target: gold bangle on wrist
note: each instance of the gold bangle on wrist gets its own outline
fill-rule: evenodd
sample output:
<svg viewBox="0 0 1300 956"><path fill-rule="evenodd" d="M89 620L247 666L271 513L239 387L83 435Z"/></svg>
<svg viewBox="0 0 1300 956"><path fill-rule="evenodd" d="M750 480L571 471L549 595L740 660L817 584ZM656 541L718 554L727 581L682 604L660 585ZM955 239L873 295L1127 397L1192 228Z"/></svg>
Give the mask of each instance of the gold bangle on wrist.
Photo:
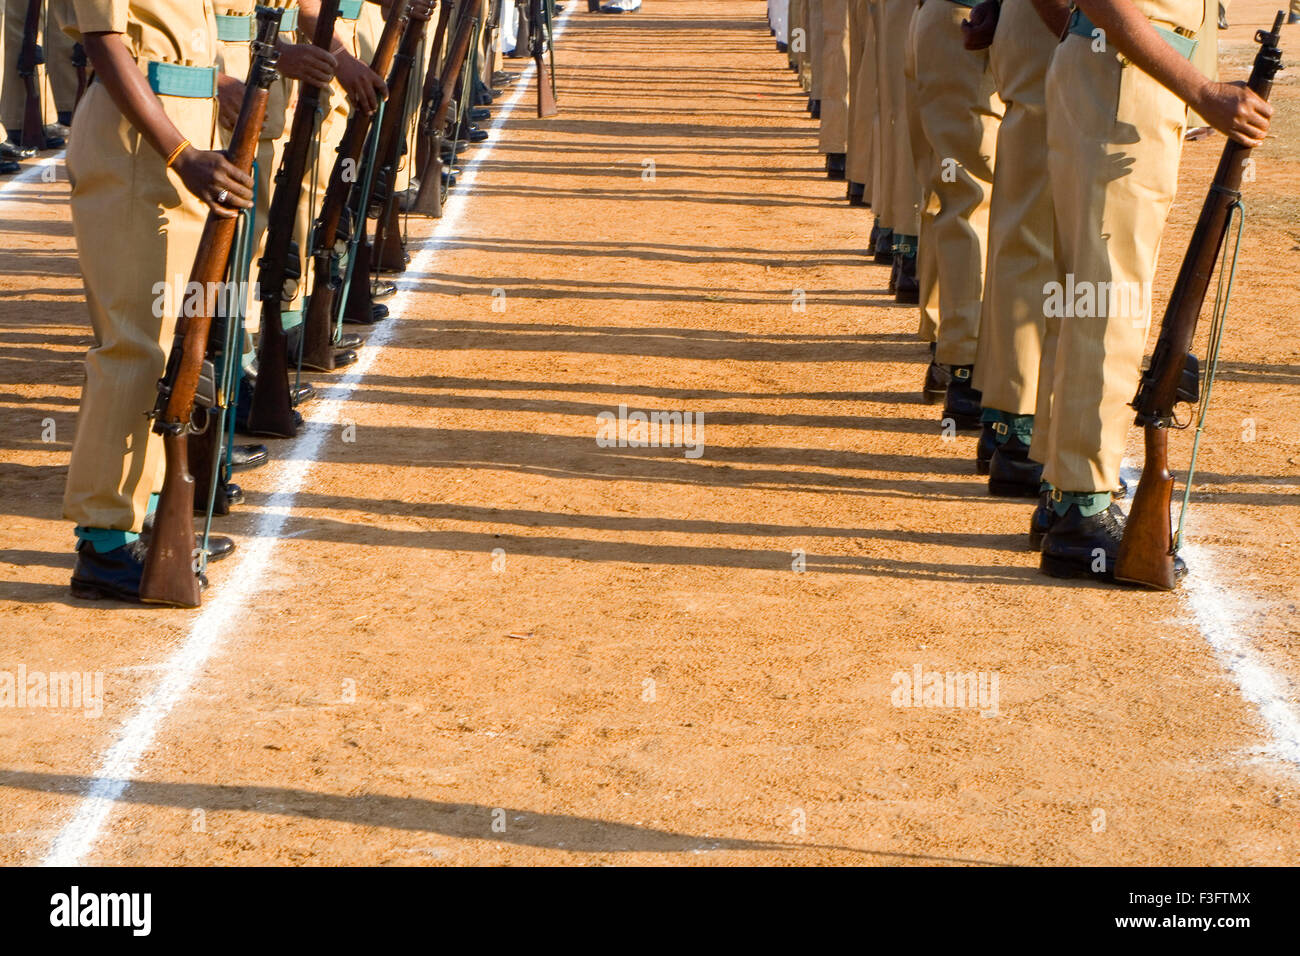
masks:
<svg viewBox="0 0 1300 956"><path fill-rule="evenodd" d="M192 145L190 140L186 139L179 143L166 159L165 168L170 168L182 152L187 148Z"/></svg>

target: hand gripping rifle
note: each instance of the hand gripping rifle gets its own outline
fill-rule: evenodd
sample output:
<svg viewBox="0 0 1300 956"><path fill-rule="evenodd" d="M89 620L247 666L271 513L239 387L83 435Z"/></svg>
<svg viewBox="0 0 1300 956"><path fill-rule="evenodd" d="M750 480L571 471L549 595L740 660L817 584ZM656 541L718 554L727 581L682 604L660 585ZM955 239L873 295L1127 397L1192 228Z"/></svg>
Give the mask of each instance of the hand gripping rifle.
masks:
<svg viewBox="0 0 1300 956"><path fill-rule="evenodd" d="M257 356L258 375L251 399L248 426L251 433L289 438L297 433L288 383L289 371L288 338L281 322L284 304L293 299L301 272L301 258L292 237L316 131L321 88L304 82L299 85L297 101L282 162L276 174L263 257L259 262L258 286L262 305L261 330ZM341 0L323 0L312 40L314 46L329 51Z"/></svg>
<svg viewBox="0 0 1300 956"><path fill-rule="evenodd" d="M1230 139L1225 147L1184 258L1164 316L1148 370L1143 375L1132 406L1137 412L1136 423L1144 428L1145 463L1128 518L1115 569L1116 579L1164 591L1176 587L1175 557L1180 541L1172 534L1170 513L1173 482L1168 466L1168 429L1187 426L1176 421L1175 404L1201 402L1201 425L1208 404L1222 331L1222 312L1216 308L1203 399L1197 359L1189 353L1202 307L1234 214L1241 210L1239 190L1251 149ZM1282 66L1278 42L1284 15L1279 11L1271 32L1256 31L1259 48L1247 86L1266 101L1269 97L1275 76ZM1183 499L1185 513L1192 477L1190 468Z"/></svg>
<svg viewBox="0 0 1300 956"><path fill-rule="evenodd" d="M163 437L166 473L139 590L142 602L194 608L200 605L199 559L193 526L195 482L188 465L188 434L202 430L194 425L195 412L201 410L205 419L215 400L211 392L196 403L217 297L208 292L219 287L227 271L238 220L209 213L201 236L188 287L203 290L204 307L190 316L184 308L176 324L175 337L165 372L158 385L159 396L152 415L154 431ZM268 99L268 87L277 79L275 46L282 10L260 7L257 13L257 35L252 44L252 59L240 112L227 154L231 162L246 173L252 169Z"/></svg>
<svg viewBox="0 0 1300 956"><path fill-rule="evenodd" d="M312 233L310 254L314 264L312 286L304 316L302 364L313 368L332 370L335 366L333 345L338 331L334 317L339 310L335 303L343 284L338 273L339 262L346 250L351 233L341 229L354 182L358 180L363 156L375 117L382 118L382 109L372 117L355 110L348 121ZM409 0L394 0L370 67L381 76L387 75L408 19L407 9ZM350 229L364 229L364 222L353 222Z"/></svg>
<svg viewBox="0 0 1300 956"><path fill-rule="evenodd" d="M42 0L29 0L25 17L21 47L17 61L17 72L25 87L25 105L20 144L23 149L44 149L46 145L42 107L42 98L37 76L37 67L45 62L45 57L38 39L41 18Z"/></svg>
<svg viewBox="0 0 1300 956"><path fill-rule="evenodd" d="M546 59L548 52L552 50L552 24L549 5L543 0L529 0L529 13L528 18L530 27L529 50L535 64L538 94L537 105L537 118L548 118L558 114L554 77Z"/></svg>
<svg viewBox="0 0 1300 956"><path fill-rule="evenodd" d="M441 216L444 196L442 150L449 115L456 106L455 91L462 74L481 14L482 0L459 0L456 10L456 29L447 54L440 67L431 59L426 82L419 126L419 143L417 150L419 188L412 212L436 218Z"/></svg>

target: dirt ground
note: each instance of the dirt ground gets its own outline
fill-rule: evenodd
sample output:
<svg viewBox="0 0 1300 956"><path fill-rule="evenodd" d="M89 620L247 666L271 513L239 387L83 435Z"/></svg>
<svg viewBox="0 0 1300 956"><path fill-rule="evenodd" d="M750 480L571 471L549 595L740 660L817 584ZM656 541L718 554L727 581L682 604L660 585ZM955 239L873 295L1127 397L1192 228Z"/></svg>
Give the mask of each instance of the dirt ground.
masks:
<svg viewBox="0 0 1300 956"><path fill-rule="evenodd" d="M1029 505L988 498L973 470L974 438L942 436L936 408L918 400L926 350L915 338L915 312L886 296L887 271L863 255L871 218L824 177L804 97L767 32L760 0L647 0L639 14L598 17L571 0L557 57L561 116L537 121L527 95L485 148L433 246L434 221L411 219L416 266L359 384L327 391L298 442L272 441L275 465L239 475L248 503L219 525L242 549L211 572L218 640L198 639L215 615L73 601L67 591L73 536L59 508L89 334L61 172L3 186L0 263L0 670L103 672L103 713L0 707L0 863L41 862L112 767L125 785L83 855L95 864L1293 864L1300 852L1297 711L1296 545L1300 544L1300 347L1294 315L1300 259L1300 90L1292 67L1277 82L1275 131L1246 187L1247 231L1190 531L1192 576L1181 594L1155 594L1046 580L1025 541ZM620 408L703 413L706 449L601 447L597 415ZM1219 136L1188 145L1157 289L1159 313L1223 143ZM898 678L916 669L997 677L997 709L894 706ZM1271 4L1236 0L1221 51L1225 79L1246 76L1254 28L1271 21ZM141 705L188 662L194 671L141 737ZM139 759L111 762L125 737L138 741ZM1300 28L1286 30L1287 62L1300 60ZM1258 696L1257 664L1274 680L1272 698ZM292 501L273 493L300 480Z"/></svg>

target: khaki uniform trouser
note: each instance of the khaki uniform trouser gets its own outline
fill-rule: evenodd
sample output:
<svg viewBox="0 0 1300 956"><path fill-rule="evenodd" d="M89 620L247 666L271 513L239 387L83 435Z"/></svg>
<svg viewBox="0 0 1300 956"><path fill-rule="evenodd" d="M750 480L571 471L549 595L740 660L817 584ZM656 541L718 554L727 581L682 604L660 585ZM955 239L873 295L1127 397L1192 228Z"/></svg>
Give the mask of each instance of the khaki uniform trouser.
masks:
<svg viewBox="0 0 1300 956"><path fill-rule="evenodd" d="M926 0L916 13L916 40L918 52L916 94L925 135L937 160L930 169L929 189L937 199L939 207L928 235L926 257L933 255L937 265L940 306L940 323L936 360L945 365L972 365L975 361L979 329L989 205L995 160L997 130L1004 108L995 90L986 52L965 50L960 25L970 12L968 7L945 0Z"/></svg>
<svg viewBox="0 0 1300 956"><path fill-rule="evenodd" d="M846 174L848 180L865 186L870 200L872 154L871 133L876 103L875 88L874 41L871 35L872 22L869 10L870 0L849 0L849 22L850 60L848 116L846 146Z"/></svg>
<svg viewBox="0 0 1300 956"><path fill-rule="evenodd" d="M171 346L184 283L190 276L207 212L206 205L190 194L153 148L131 126L111 100L102 83L91 84L79 109L67 156L73 226L95 342L86 357L86 373L64 500L64 516L82 526L140 532L151 493L161 488L164 469L161 438L153 434L146 414L155 406L156 388ZM212 148L215 123L215 100L160 96L165 111L182 134L198 149ZM175 287L179 275L182 288L171 288L171 301L165 304L159 294L163 286Z"/></svg>
<svg viewBox="0 0 1300 956"><path fill-rule="evenodd" d="M915 10L915 0L880 0L880 15L877 45L881 179L879 192L873 191L873 207L885 225L898 234L916 236L919 232L922 186L917 176L908 127L904 63L912 15Z"/></svg>
<svg viewBox="0 0 1300 956"><path fill-rule="evenodd" d="M868 33L867 62L863 68L872 74L871 85L872 103L863 107L870 112L871 179L866 185L872 204L872 210L879 224L888 229L885 195L884 164L883 154L885 129L881 119L882 91L880 85L880 64L883 23L883 0L868 0L867 12L869 21Z"/></svg>
<svg viewBox="0 0 1300 956"><path fill-rule="evenodd" d="M788 44L787 55L790 64L802 78L802 68L806 47L806 29L804 23L806 4L807 0L790 0L787 19Z"/></svg>
<svg viewBox="0 0 1300 956"><path fill-rule="evenodd" d="M1047 169L1045 82L1047 67L1057 44L1029 0L1004 0L988 60L1006 110L998 132L996 169L989 216L987 262L974 383L983 393L983 407L1018 414L1033 414L1038 403L1039 371L1046 331L1043 304L1044 289L1055 277L1052 200Z"/></svg>
<svg viewBox="0 0 1300 956"><path fill-rule="evenodd" d="M822 98L824 75L824 6L827 0L807 0L807 20L809 59L809 84L808 91L811 98L818 99Z"/></svg>
<svg viewBox="0 0 1300 956"><path fill-rule="evenodd" d="M1191 61L1194 66L1212 80L1217 80L1219 75L1218 62L1218 3L1213 0L1205 0L1203 21L1195 36L1198 44ZM1187 124L1189 128L1208 125L1195 111L1189 109Z"/></svg>
<svg viewBox="0 0 1300 956"><path fill-rule="evenodd" d="M1046 76L1048 159L1056 221L1056 280L1103 301L1105 316L1076 297L1061 320L1053 370L1052 403L1046 449L1044 479L1065 492L1103 492L1116 488L1132 412L1128 405L1135 393L1151 316L1149 296L1163 230L1176 188L1186 110L1181 100L1135 66L1122 66L1115 54L1095 54L1088 39L1071 35L1058 46Z"/></svg>
<svg viewBox="0 0 1300 956"><path fill-rule="evenodd" d="M822 0L823 22L822 71L819 148L822 153L847 153L849 94L849 0Z"/></svg>
<svg viewBox="0 0 1300 956"><path fill-rule="evenodd" d="M938 210L938 199L927 185L923 190L918 233L918 250L917 275L919 286L919 317L918 336L923 342L937 342L939 324L939 294L937 261L934 254L933 235L935 216ZM917 45L916 34L918 17L914 15L910 25L905 53L904 76L906 80L908 133L918 181L928 185L936 159L925 136L916 90Z"/></svg>
<svg viewBox="0 0 1300 956"><path fill-rule="evenodd" d="M792 50L796 55L795 61L798 68L798 74L801 86L807 93L812 91L812 39L810 29L811 6L814 0L794 0L792 6L792 25L797 28L797 36L792 36ZM799 19L793 19L795 12Z"/></svg>

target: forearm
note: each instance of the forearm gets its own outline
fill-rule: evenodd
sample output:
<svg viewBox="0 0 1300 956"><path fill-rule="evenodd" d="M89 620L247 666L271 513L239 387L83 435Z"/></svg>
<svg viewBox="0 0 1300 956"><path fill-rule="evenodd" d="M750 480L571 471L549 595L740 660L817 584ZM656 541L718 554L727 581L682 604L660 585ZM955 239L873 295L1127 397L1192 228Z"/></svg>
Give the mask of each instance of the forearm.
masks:
<svg viewBox="0 0 1300 956"><path fill-rule="evenodd" d="M164 111L163 106L117 33L91 33L83 36L83 46L97 78L125 118L149 143L160 156L167 158L186 140Z"/></svg>
<svg viewBox="0 0 1300 956"><path fill-rule="evenodd" d="M1105 42L1188 104L1194 106L1204 96L1211 81L1160 37L1145 16L1128 0L1077 0L1077 4L1094 24L1104 32Z"/></svg>
<svg viewBox="0 0 1300 956"><path fill-rule="evenodd" d="M1069 0L1030 0L1041 20L1052 34L1059 37L1064 34L1069 17L1070 5Z"/></svg>

